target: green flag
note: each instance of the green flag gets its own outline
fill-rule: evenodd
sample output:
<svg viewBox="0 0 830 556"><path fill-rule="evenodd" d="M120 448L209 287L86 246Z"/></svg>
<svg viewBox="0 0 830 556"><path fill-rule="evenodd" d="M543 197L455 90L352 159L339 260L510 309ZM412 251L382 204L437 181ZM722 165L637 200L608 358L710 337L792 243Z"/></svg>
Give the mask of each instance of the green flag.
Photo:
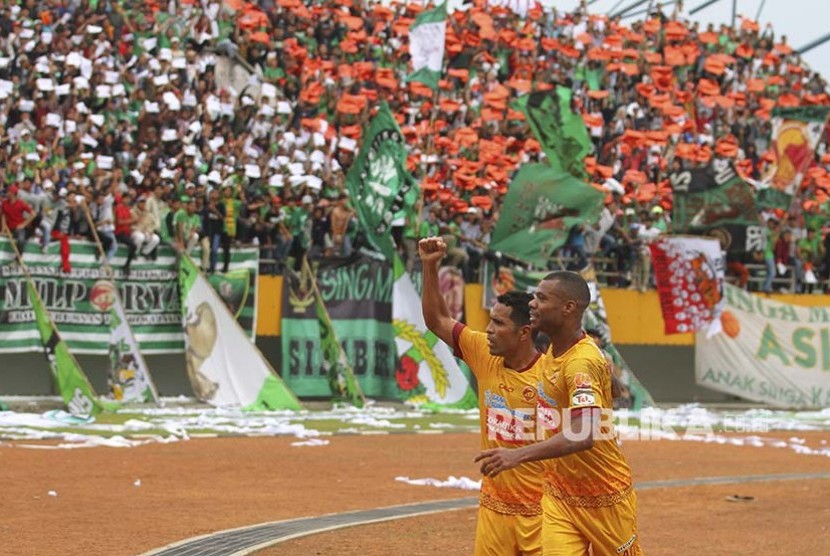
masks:
<svg viewBox="0 0 830 556"><path fill-rule="evenodd" d="M33 307L45 354L49 363L52 374L60 394L67 406L69 412L75 415L86 415L97 414L105 410L80 366L60 336L31 280L27 284L29 297Z"/></svg>
<svg viewBox="0 0 830 556"><path fill-rule="evenodd" d="M414 72L407 77L407 81L416 81L421 82L437 91L443 64L447 20L446 4L442 3L441 5L431 10L420 13L410 28L409 40L410 46L410 54Z"/></svg>
<svg viewBox="0 0 830 556"><path fill-rule="evenodd" d="M542 164L530 164L522 167L510 185L503 206L501 216L493 233L490 249L533 264L540 267L546 267L551 254L566 242L570 230L574 225L596 222L603 207L604 194L567 173Z"/></svg>
<svg viewBox="0 0 830 556"><path fill-rule="evenodd" d="M553 95L548 91L532 93L522 97L516 103L517 107L526 114L528 123L534 135L539 142L548 159L550 166L555 169L567 172L582 179L588 178L584 166L584 159L591 151L592 145L582 118L571 110L571 90L565 87L557 86Z"/></svg>
<svg viewBox="0 0 830 556"><path fill-rule="evenodd" d="M730 159L713 158L708 166L673 171L668 175L673 194L672 223L674 232L699 233L724 224L756 225L760 221L756 205L755 193L744 179L738 173Z"/></svg>
<svg viewBox="0 0 830 556"><path fill-rule="evenodd" d="M372 246L378 250L390 261L394 256L395 248L390 232L390 224L398 213L412 206L417 198L417 189L413 180L406 170L406 147L403 136L398 125L390 111L388 106L384 101L365 134L362 147L347 175L346 183L362 228Z"/></svg>

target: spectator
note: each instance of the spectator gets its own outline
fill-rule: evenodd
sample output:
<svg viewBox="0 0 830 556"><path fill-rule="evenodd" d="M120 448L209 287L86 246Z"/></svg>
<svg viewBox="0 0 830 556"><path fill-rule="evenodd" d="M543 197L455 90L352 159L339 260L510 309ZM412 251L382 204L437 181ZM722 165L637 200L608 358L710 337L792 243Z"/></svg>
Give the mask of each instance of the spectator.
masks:
<svg viewBox="0 0 830 556"><path fill-rule="evenodd" d="M41 239L42 252L46 252L51 234L50 221L44 216L48 208L51 204L49 197L45 192L34 192L33 182L29 177L25 177L20 183L19 195L20 199L29 205L36 214L33 224L37 234Z"/></svg>
<svg viewBox="0 0 830 556"><path fill-rule="evenodd" d="M648 288L651 277L651 252L649 246L652 243L663 233L655 224L653 218L650 213L645 213L642 217L642 224L638 226L636 235L638 248L637 251L637 259L635 263L633 274L633 288L638 289L642 292Z"/></svg>
<svg viewBox="0 0 830 556"><path fill-rule="evenodd" d="M803 288L805 293L813 293L814 288L818 281L816 271L821 265L825 255L824 248L821 238L814 229L808 228L806 232L806 237L797 242L797 256L803 266Z"/></svg>
<svg viewBox="0 0 830 556"><path fill-rule="evenodd" d="M219 191L215 189L208 194L208 201L202 212L203 229L206 240L209 253L209 260L207 268L207 273L212 274L215 272L218 259L218 251L223 242L226 213L226 205L221 201ZM229 246L227 250L229 254Z"/></svg>
<svg viewBox="0 0 830 556"><path fill-rule="evenodd" d="M131 207L131 200L129 191L116 196L114 212L115 220L115 237L117 242L126 246L128 250L127 258L123 268L125 275L129 275L131 264L136 254L137 246L133 239L134 226L136 222L136 218Z"/></svg>
<svg viewBox="0 0 830 556"><path fill-rule="evenodd" d="M91 214L94 224L94 228L90 233L97 234L105 254L106 261L111 262L117 251L117 243L115 235L115 217L113 209L114 200L112 195L109 191L97 190L92 194L93 202L90 208Z"/></svg>
<svg viewBox="0 0 830 556"><path fill-rule="evenodd" d="M54 205L53 209L54 223L51 234L52 238L60 241L61 268L64 273L71 273L71 265L70 261L71 249L69 241L70 237L84 236L87 233L78 229L78 223L79 219L76 215L79 209L76 194L67 194L67 189L61 189L58 195L61 202Z"/></svg>
<svg viewBox="0 0 830 556"><path fill-rule="evenodd" d="M354 215L354 211L348 205L349 201L347 193L339 193L336 203L329 215L331 225L330 230L330 234L332 245L332 251L335 256L348 257L352 252L351 239L348 234L349 225Z"/></svg>
<svg viewBox="0 0 830 556"><path fill-rule="evenodd" d="M313 210L310 216L311 225L310 242L310 248L308 252L308 257L312 259L329 257L334 253L335 246L332 240L331 230L333 229L331 222L331 211L328 211L328 205L324 205L322 200Z"/></svg>
<svg viewBox="0 0 830 556"><path fill-rule="evenodd" d="M235 191L234 186L227 184L223 188L223 195L222 204L224 208L224 221L222 241L223 255L223 273L227 273L229 269L231 244L235 242L237 235L237 223L241 210L242 202L235 197Z"/></svg>
<svg viewBox="0 0 830 556"><path fill-rule="evenodd" d="M16 243L18 252L22 255L25 249L25 244L28 237L28 233L29 225L34 221L36 214L32 207L18 196L19 190L18 186L12 185L6 191L6 197L2 203L2 224L1 228L10 232Z"/></svg>
<svg viewBox="0 0 830 556"><path fill-rule="evenodd" d="M196 211L196 202L194 198L184 195L181 199L182 208L177 211L173 220L176 232L176 241L175 245L178 251L190 254L200 242L200 231L202 227L202 222L201 218Z"/></svg>
<svg viewBox="0 0 830 556"><path fill-rule="evenodd" d="M801 289L802 273L802 261L793 255L795 246L792 232L789 228L785 228L779 235L774 248L774 256L778 274L783 276L789 272L788 267L792 266L796 269L793 277L794 287L794 293L800 293Z"/></svg>
<svg viewBox="0 0 830 556"><path fill-rule="evenodd" d="M762 286L762 292L771 294L773 281L776 273L775 248L780 234L778 220L774 217L770 217L767 222L767 226L764 229L765 246L763 252L763 258L766 270L765 280Z"/></svg>
<svg viewBox="0 0 830 556"><path fill-rule="evenodd" d="M156 232L156 220L154 215L147 207L148 204L146 196L142 195L136 201L133 211L134 225L133 223L132 240L136 249L140 255L155 260L157 256L157 248L160 243L160 237Z"/></svg>

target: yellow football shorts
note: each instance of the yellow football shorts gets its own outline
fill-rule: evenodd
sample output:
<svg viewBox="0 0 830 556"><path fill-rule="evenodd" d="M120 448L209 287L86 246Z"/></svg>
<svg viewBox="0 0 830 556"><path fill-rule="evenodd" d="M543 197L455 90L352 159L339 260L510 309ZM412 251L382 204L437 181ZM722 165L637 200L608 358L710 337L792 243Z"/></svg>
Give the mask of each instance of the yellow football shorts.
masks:
<svg viewBox="0 0 830 556"><path fill-rule="evenodd" d="M642 556L636 522L637 500L633 489L626 498L615 505L595 508L572 507L546 493L542 500L543 516L542 539L544 556L633 556Z"/></svg>
<svg viewBox="0 0 830 556"><path fill-rule="evenodd" d="M505 515L484 507L480 507L478 513L475 546L475 556L542 556L542 516Z"/></svg>

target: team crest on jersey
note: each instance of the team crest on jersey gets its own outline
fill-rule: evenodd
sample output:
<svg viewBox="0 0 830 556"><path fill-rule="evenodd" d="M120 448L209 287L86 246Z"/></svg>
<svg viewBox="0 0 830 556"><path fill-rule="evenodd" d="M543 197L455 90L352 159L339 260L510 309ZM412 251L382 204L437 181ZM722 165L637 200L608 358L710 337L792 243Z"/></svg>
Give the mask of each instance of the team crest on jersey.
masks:
<svg viewBox="0 0 830 556"><path fill-rule="evenodd" d="M537 392L535 388L531 386L526 386L522 392L522 396L524 400L528 402L532 402L537 396Z"/></svg>
<svg viewBox="0 0 830 556"><path fill-rule="evenodd" d="M576 389L590 389L592 382L590 377L587 373L581 372L574 374L574 384Z"/></svg>

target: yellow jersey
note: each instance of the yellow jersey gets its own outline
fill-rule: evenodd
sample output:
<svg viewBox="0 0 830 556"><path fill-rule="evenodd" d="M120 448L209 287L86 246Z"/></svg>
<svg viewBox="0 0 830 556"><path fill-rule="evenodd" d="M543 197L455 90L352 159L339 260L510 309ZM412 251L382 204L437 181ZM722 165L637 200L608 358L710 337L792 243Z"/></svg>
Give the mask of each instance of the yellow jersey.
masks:
<svg viewBox="0 0 830 556"><path fill-rule="evenodd" d="M542 359L541 353L528 368L517 371L505 367L503 356L491 356L486 334L473 331L462 324L457 324L453 332L455 354L466 362L477 379L479 407L481 419L481 450L497 448L517 448L534 443L536 430L535 413L537 402L538 373ZM541 515L544 465L540 462L530 462L501 473L493 478L483 476L480 498L480 505L502 514L532 516Z"/></svg>
<svg viewBox="0 0 830 556"><path fill-rule="evenodd" d="M545 461L546 467L544 487L545 492L571 506L580 507L600 507L613 505L625 499L632 489L631 471L617 443L612 420L611 374L606 357L593 341L583 333L583 337L560 356L555 357L550 349L544 356L538 387L538 407L537 418L546 438L560 432L575 410L583 408L601 408L603 412L599 439L595 438L594 448Z"/></svg>

